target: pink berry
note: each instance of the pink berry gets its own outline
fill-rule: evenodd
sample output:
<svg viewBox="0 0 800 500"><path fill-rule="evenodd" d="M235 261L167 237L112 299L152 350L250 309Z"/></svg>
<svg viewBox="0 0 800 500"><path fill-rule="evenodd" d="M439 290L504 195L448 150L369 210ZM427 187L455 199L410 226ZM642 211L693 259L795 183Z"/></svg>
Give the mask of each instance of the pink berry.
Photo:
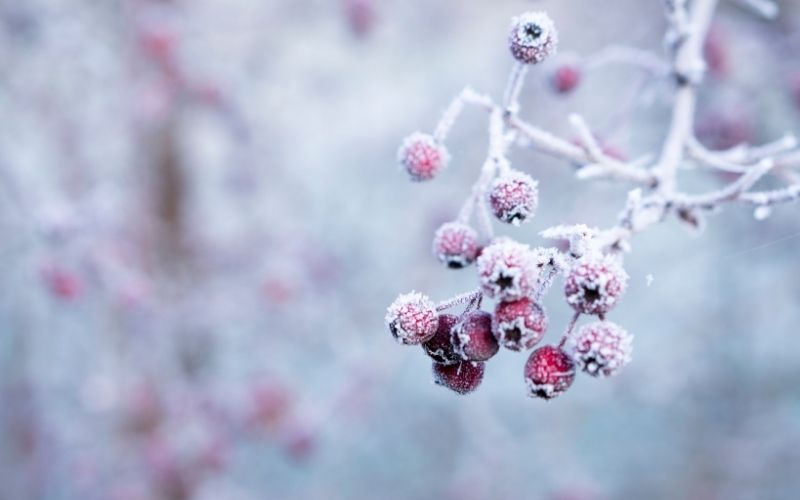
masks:
<svg viewBox="0 0 800 500"><path fill-rule="evenodd" d="M567 302L579 313L603 315L614 307L627 287L627 274L612 256L589 256L578 261L569 272L565 284L565 291Z"/></svg>
<svg viewBox="0 0 800 500"><path fill-rule="evenodd" d="M524 372L530 396L548 400L557 397L571 386L575 376L575 364L568 354L558 347L548 345L535 350L531 355L525 365Z"/></svg>
<svg viewBox="0 0 800 500"><path fill-rule="evenodd" d="M402 344L412 345L419 344L431 339L435 335L438 324L438 316L433 302L426 296L413 291L407 294L402 294L389 306L385 319L386 323L395 339Z"/></svg>
<svg viewBox="0 0 800 500"><path fill-rule="evenodd" d="M558 34L553 22L547 14L542 12L528 12L512 19L511 29L509 35L509 47L512 55L517 61L528 64L540 63L557 50Z"/></svg>
<svg viewBox="0 0 800 500"><path fill-rule="evenodd" d="M572 92L577 87L581 80L582 75L580 70L577 66L571 65L563 65L554 71L552 83L554 88L558 93L565 94Z"/></svg>
<svg viewBox="0 0 800 500"><path fill-rule="evenodd" d="M459 394L466 394L475 391L481 383L484 375L485 366L484 362L464 361L459 363L449 365L433 363L433 368L434 382L438 385L446 387Z"/></svg>
<svg viewBox="0 0 800 500"><path fill-rule="evenodd" d="M432 179L438 172L445 168L449 160L449 154L443 145L437 142L431 135L418 132L414 132L404 140L398 152L398 160L403 168L407 171L412 181L423 181Z"/></svg>
<svg viewBox="0 0 800 500"><path fill-rule="evenodd" d="M478 361L486 361L495 355L499 349L499 345L492 331L492 318L490 314L484 311L473 311L468 313L453 327L452 340L455 351L463 360Z"/></svg>
<svg viewBox="0 0 800 500"><path fill-rule="evenodd" d="M478 253L478 235L476 231L468 225L457 222L449 222L442 225L435 233L433 244L433 251L438 260L445 264L450 268L456 269L464 267L475 261Z"/></svg>
<svg viewBox="0 0 800 500"><path fill-rule="evenodd" d="M614 323L606 321L596 321L580 328L572 338L570 342L570 349L574 359L580 369L592 376L598 377L605 377L614 375L631 360L632 346L633 337L622 328Z"/></svg>
<svg viewBox="0 0 800 500"><path fill-rule="evenodd" d="M447 314L443 314L439 316L437 332L430 340L422 344L424 350L434 361L440 364L454 364L461 361L461 357L455 351L452 341L452 330L458 320L458 316Z"/></svg>
<svg viewBox="0 0 800 500"><path fill-rule="evenodd" d="M525 173L512 170L496 179L489 192L489 203L495 216L500 220L514 225L518 225L534 215L538 204L538 183Z"/></svg>
<svg viewBox="0 0 800 500"><path fill-rule="evenodd" d="M517 351L531 348L541 340L548 326L548 321L544 309L527 297L511 302L501 302L497 304L493 320L492 329L499 343L510 350Z"/></svg>
<svg viewBox="0 0 800 500"><path fill-rule="evenodd" d="M488 297L497 299L501 301L514 301L530 295L537 278L537 271L532 260L531 251L528 246L509 239L502 239L484 248L477 260L477 265L481 287L483 291Z"/></svg>

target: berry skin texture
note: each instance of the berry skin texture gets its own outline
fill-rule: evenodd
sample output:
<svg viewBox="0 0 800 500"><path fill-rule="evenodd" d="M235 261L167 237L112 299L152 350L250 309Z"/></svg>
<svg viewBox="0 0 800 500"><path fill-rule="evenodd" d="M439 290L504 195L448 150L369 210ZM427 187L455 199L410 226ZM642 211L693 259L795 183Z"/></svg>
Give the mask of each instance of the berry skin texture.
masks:
<svg viewBox="0 0 800 500"><path fill-rule="evenodd" d="M524 298L511 302L501 302L497 304L492 323L492 329L499 344L511 350L516 351L530 349L541 340L548 326L547 316L543 308L528 298Z"/></svg>
<svg viewBox="0 0 800 500"><path fill-rule="evenodd" d="M438 172L442 170L447 166L450 157L445 147L434 139L431 135L418 132L414 132L404 140L398 151L398 160L401 166L409 175L412 181L416 182L429 180L436 176Z"/></svg>
<svg viewBox="0 0 800 500"><path fill-rule="evenodd" d="M420 344L429 340L435 335L438 325L438 315L432 301L426 296L413 291L407 294L401 294L388 308L385 321L395 339L401 344L410 345Z"/></svg>
<svg viewBox="0 0 800 500"><path fill-rule="evenodd" d="M575 377L575 364L571 357L563 350L557 347L548 345L535 350L531 355L526 363L524 370L525 379L528 387L529 396L550 400L560 395L570 387Z"/></svg>
<svg viewBox="0 0 800 500"><path fill-rule="evenodd" d="M445 264L450 268L455 269L460 269L474 262L477 257L479 248L477 232L469 225L457 222L449 222L444 224L436 231L433 242L433 252L439 261Z"/></svg>
<svg viewBox="0 0 800 500"><path fill-rule="evenodd" d="M477 260L477 266L481 288L488 297L503 301L514 301L530 295L535 284L538 272L532 260L531 250L528 246L509 239L502 239L484 248Z"/></svg>
<svg viewBox="0 0 800 500"><path fill-rule="evenodd" d="M453 328L452 341L455 351L463 360L476 361L486 361L495 355L499 349L499 345L492 331L492 316L484 311L472 311L464 316Z"/></svg>
<svg viewBox="0 0 800 500"><path fill-rule="evenodd" d="M462 360L459 354L456 353L452 341L452 332L453 328L458 321L458 317L450 314L443 314L439 316L437 332L430 340L422 344L424 350L436 363L448 365L458 363Z"/></svg>
<svg viewBox="0 0 800 500"><path fill-rule="evenodd" d="M433 370L434 382L438 385L443 386L457 393L462 395L470 393L476 390L482 382L486 365L482 362L464 361L456 364L448 365L433 363Z"/></svg>
<svg viewBox="0 0 800 500"><path fill-rule="evenodd" d="M561 94L567 94L572 92L579 84L582 77L580 69L573 65L563 65L554 72L552 82L554 90Z"/></svg>
<svg viewBox="0 0 800 500"><path fill-rule="evenodd" d="M517 171L511 171L496 179L492 185L488 197L490 206L495 216L501 221L517 226L528 219L534 216L538 203L538 183L527 174Z"/></svg>
<svg viewBox="0 0 800 500"><path fill-rule="evenodd" d="M511 27L508 40L510 50L513 57L521 63L530 64L540 63L556 51L558 40L558 34L553 22L547 14L542 12L528 12L512 19Z"/></svg>
<svg viewBox="0 0 800 500"><path fill-rule="evenodd" d="M613 258L606 256L589 256L577 262L568 273L565 284L565 292L567 301L577 312L594 315L603 315L615 306L627 287L628 275Z"/></svg>
<svg viewBox="0 0 800 500"><path fill-rule="evenodd" d="M607 377L612 376L619 372L631 359L633 336L616 324L608 321L598 321L584 325L579 329L570 341L569 349L577 365L581 370L594 377Z"/></svg>

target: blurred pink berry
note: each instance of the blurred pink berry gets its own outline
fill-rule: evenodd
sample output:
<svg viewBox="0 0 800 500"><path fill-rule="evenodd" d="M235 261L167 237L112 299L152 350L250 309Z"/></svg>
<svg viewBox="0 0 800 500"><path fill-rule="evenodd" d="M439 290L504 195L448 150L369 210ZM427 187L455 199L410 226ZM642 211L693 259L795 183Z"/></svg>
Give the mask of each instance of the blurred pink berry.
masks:
<svg viewBox="0 0 800 500"><path fill-rule="evenodd" d="M518 225L534 215L538 204L538 183L528 175L520 171L512 170L496 179L492 185L489 194L489 203L495 216L500 220L514 225Z"/></svg>
<svg viewBox="0 0 800 500"><path fill-rule="evenodd" d="M530 396L548 400L557 397L571 386L575 376L575 364L568 354L558 347L548 345L535 350L531 355L525 365L524 373Z"/></svg>
<svg viewBox="0 0 800 500"><path fill-rule="evenodd" d="M299 427L288 431L284 439L284 448L289 457L298 462L303 462L309 460L315 452L317 445L316 438L310 429Z"/></svg>
<svg viewBox="0 0 800 500"><path fill-rule="evenodd" d="M565 64L556 69L556 70L553 74L552 80L553 88L559 93L564 94L572 92L577 87L581 80L582 75L580 70L577 66Z"/></svg>
<svg viewBox="0 0 800 500"><path fill-rule="evenodd" d="M364 36L368 34L374 26L376 17L374 0L343 0L343 5L348 24L353 33L358 36Z"/></svg>
<svg viewBox="0 0 800 500"><path fill-rule="evenodd" d="M722 112L712 112L699 118L695 127L695 133L702 143L709 148L719 150L727 149L752 141L754 134L751 119L746 112L739 110L731 110Z"/></svg>
<svg viewBox="0 0 800 500"><path fill-rule="evenodd" d="M614 375L631 360L632 346L633 337L622 328L614 323L606 321L596 321L581 327L572 338L570 342L570 350L578 367L590 375L597 377L605 377Z"/></svg>
<svg viewBox="0 0 800 500"><path fill-rule="evenodd" d="M440 171L446 167L449 160L449 154L443 145L437 142L431 135L418 132L415 132L405 139L398 151L398 160L403 168L407 171L412 181L423 181L432 179Z"/></svg>
<svg viewBox="0 0 800 500"><path fill-rule="evenodd" d="M438 260L451 268L456 269L464 267L472 263L476 259L478 251L478 235L476 231L468 225L457 222L449 222L442 225L435 233L433 244L433 251Z"/></svg>
<svg viewBox="0 0 800 500"><path fill-rule="evenodd" d="M472 392L478 388L482 381L485 368L484 362L464 361L456 364L446 365L433 362L433 368L434 382L438 385L446 387L459 394L466 394Z"/></svg>
<svg viewBox="0 0 800 500"><path fill-rule="evenodd" d="M605 256L589 256L578 261L569 272L566 279L565 290L567 302L579 313L603 315L614 307L627 287L627 274L613 257Z"/></svg>
<svg viewBox="0 0 800 500"><path fill-rule="evenodd" d="M492 318L490 314L484 311L472 311L464 316L453 328L452 342L456 352L463 360L480 361L486 361L495 355L499 349L499 345L492 331Z"/></svg>
<svg viewBox="0 0 800 500"><path fill-rule="evenodd" d="M517 61L528 64L540 63L556 51L558 40L558 34L553 22L547 14L542 12L528 12L512 19L511 29L509 35L509 47L512 55Z"/></svg>
<svg viewBox="0 0 800 500"><path fill-rule="evenodd" d="M78 297L83 289L80 277L76 274L68 270L58 267L47 267L42 272L43 278L47 287L54 297L65 301L69 301Z"/></svg>
<svg viewBox="0 0 800 500"><path fill-rule="evenodd" d="M436 332L438 324L438 316L433 302L426 296L413 291L407 294L401 294L388 308L385 320L392 334L399 343L410 345L419 344L431 339Z"/></svg>
<svg viewBox="0 0 800 500"><path fill-rule="evenodd" d="M718 78L722 78L726 76L728 72L728 55L726 47L726 42L724 34L718 26L712 26L708 34L703 47L704 57L710 74Z"/></svg>
<svg viewBox="0 0 800 500"><path fill-rule="evenodd" d="M422 344L424 351L436 362L442 364L454 364L461 361L461 357L455 351L452 340L452 330L458 320L458 316L447 314L443 314L439 316L437 330L434 336L429 340Z"/></svg>
<svg viewBox="0 0 800 500"><path fill-rule="evenodd" d="M510 350L517 351L531 348L541 340L548 326L548 321L544 309L527 297L511 302L499 302L496 307L492 325L493 331L499 343Z"/></svg>
<svg viewBox="0 0 800 500"><path fill-rule="evenodd" d="M479 279L483 292L489 297L504 301L512 301L520 299L531 294L537 275L536 268L532 261L530 247L509 239L502 239L484 248L477 260Z"/></svg>

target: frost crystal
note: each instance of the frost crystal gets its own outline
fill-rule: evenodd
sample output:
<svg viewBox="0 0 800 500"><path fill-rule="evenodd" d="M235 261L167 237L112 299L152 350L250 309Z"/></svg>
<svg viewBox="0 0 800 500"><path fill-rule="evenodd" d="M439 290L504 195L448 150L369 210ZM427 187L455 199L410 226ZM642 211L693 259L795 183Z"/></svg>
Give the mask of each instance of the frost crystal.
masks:
<svg viewBox="0 0 800 500"><path fill-rule="evenodd" d="M545 12L528 12L512 19L511 29L509 35L509 47L513 56L517 61L528 64L540 63L556 51L558 40L558 34L554 24L550 17Z"/></svg>
<svg viewBox="0 0 800 500"><path fill-rule="evenodd" d="M499 302L496 307L492 325L493 331L499 343L508 349L516 351L531 348L541 340L548 326L547 317L542 307L527 298L512 302Z"/></svg>
<svg viewBox="0 0 800 500"><path fill-rule="evenodd" d="M450 222L442 225L435 233L433 244L433 252L439 261L454 269L462 268L472 263L476 259L478 252L478 235L476 231L468 225L458 222Z"/></svg>
<svg viewBox="0 0 800 500"><path fill-rule="evenodd" d="M483 362L464 361L456 364L446 365L437 363L433 363L433 370L434 382L438 385L446 387L459 394L466 394L474 391L481 383L483 378L485 366Z"/></svg>
<svg viewBox="0 0 800 500"><path fill-rule="evenodd" d="M413 291L407 294L401 294L388 308L385 321L395 339L402 344L419 344L432 338L436 332L438 324L438 316L433 302L425 295Z"/></svg>
<svg viewBox="0 0 800 500"><path fill-rule="evenodd" d="M544 346L534 351L526 363L524 371L526 382L530 397L537 397L548 400L558 396L569 388L574 380L575 374L575 365L572 359L562 349L552 346Z"/></svg>
<svg viewBox="0 0 800 500"><path fill-rule="evenodd" d="M419 132L415 132L404 140L398 151L398 160L402 168L406 170L412 181L423 181L432 179L437 173L446 167L449 161L449 152L430 135Z"/></svg>
<svg viewBox="0 0 800 500"><path fill-rule="evenodd" d="M580 328L570 343L570 350L576 363L584 372L596 377L605 377L614 375L631 360L633 336L614 323L606 321L596 321Z"/></svg>
<svg viewBox="0 0 800 500"><path fill-rule="evenodd" d="M500 220L517 226L534 215L538 204L538 183L525 173L513 170L496 179L492 185L488 197L489 204L495 216Z"/></svg>

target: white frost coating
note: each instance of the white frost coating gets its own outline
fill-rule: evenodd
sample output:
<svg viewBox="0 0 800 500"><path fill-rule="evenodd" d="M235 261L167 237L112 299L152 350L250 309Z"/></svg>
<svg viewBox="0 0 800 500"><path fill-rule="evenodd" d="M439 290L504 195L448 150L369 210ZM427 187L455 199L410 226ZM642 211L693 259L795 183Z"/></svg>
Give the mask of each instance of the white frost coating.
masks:
<svg viewBox="0 0 800 500"><path fill-rule="evenodd" d="M519 16L514 17L511 22L512 35L515 42L524 47L543 47L549 42L555 47L558 41L558 32L552 19L544 12L527 12ZM528 28L533 25L537 26L541 29L541 33L535 36Z"/></svg>
<svg viewBox="0 0 800 500"><path fill-rule="evenodd" d="M631 361L633 336L616 324L608 321L598 321L582 326L570 340L569 351L578 367L590 375L597 377L606 377L615 375L623 367Z"/></svg>
<svg viewBox="0 0 800 500"><path fill-rule="evenodd" d="M434 303L426 295L413 291L406 294L401 294L388 308L385 317L385 323L398 342L405 344L418 344L430 338L435 334L438 323L438 316Z"/></svg>

